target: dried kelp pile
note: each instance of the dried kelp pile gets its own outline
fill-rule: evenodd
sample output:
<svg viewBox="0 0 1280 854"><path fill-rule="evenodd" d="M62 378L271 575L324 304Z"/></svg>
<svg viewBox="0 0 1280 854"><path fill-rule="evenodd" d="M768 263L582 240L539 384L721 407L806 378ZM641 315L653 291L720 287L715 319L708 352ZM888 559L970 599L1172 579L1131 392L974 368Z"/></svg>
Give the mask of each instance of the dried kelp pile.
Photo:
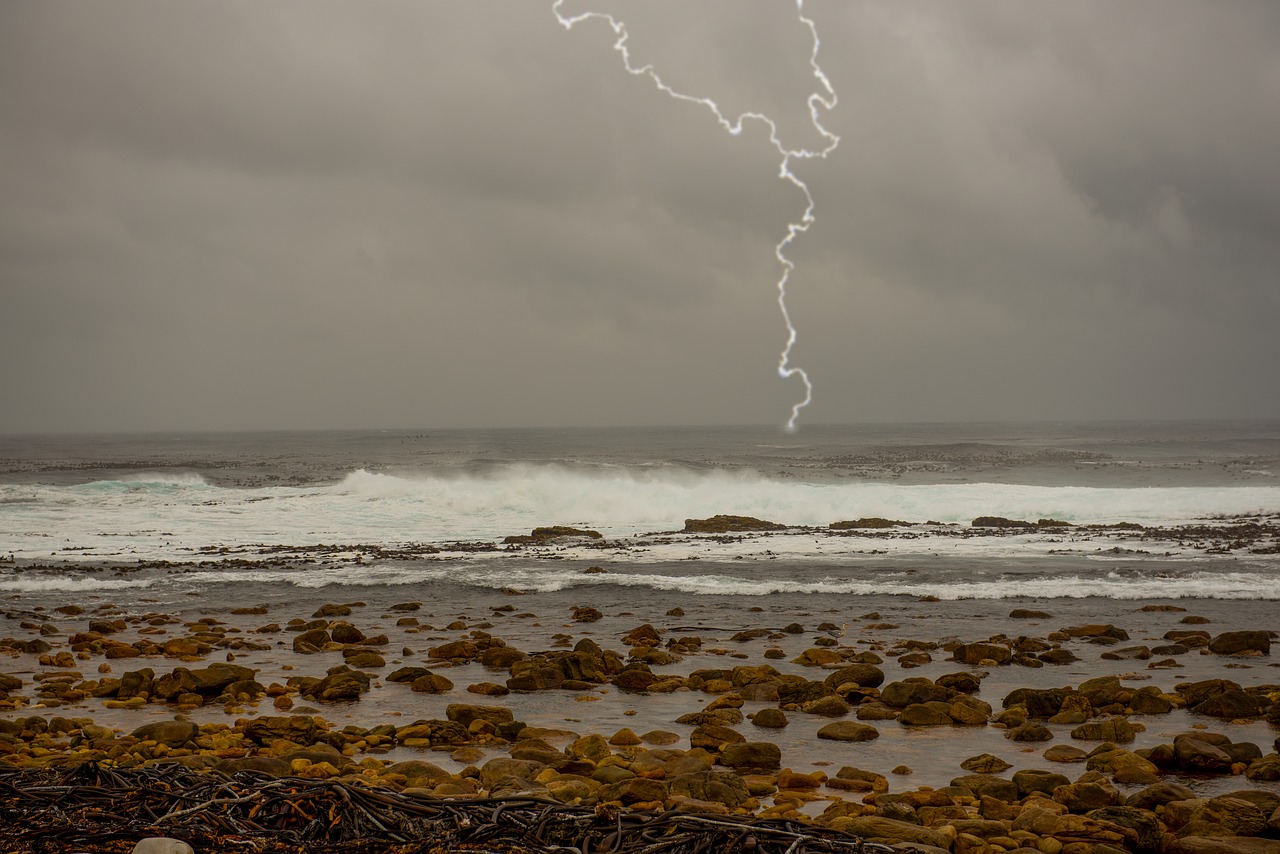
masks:
<svg viewBox="0 0 1280 854"><path fill-rule="evenodd" d="M588 854L607 851L622 854L693 854L697 852L754 852L758 854L887 854L894 849L827 829L795 823L676 812L655 813L581 808L536 798L462 800L414 796L334 781L281 778L245 771L231 775L191 771L178 764L161 764L131 769L112 769L86 764L64 769L0 770L0 849L15 852L129 852L138 839L163 835L188 841L197 852L309 852L395 852L399 854L458 852Z"/></svg>

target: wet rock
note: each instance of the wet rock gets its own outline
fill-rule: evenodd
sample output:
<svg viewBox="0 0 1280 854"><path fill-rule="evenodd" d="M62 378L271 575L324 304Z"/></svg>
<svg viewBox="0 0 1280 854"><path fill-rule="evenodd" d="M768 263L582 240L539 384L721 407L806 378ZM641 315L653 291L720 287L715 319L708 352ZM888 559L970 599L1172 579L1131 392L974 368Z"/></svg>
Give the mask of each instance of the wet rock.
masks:
<svg viewBox="0 0 1280 854"><path fill-rule="evenodd" d="M329 603L322 606L315 611L312 616L314 618L323 618L348 616L352 613L352 609L349 605L335 603Z"/></svg>
<svg viewBox="0 0 1280 854"><path fill-rule="evenodd" d="M1245 769L1245 775L1249 780L1258 782L1265 781L1275 781L1280 780L1280 755L1272 753L1255 760Z"/></svg>
<svg viewBox="0 0 1280 854"><path fill-rule="evenodd" d="M1280 840L1259 838L1189 836L1173 840L1166 850L1167 854L1280 854Z"/></svg>
<svg viewBox="0 0 1280 854"><path fill-rule="evenodd" d="M561 665L556 661L539 657L513 662L510 666L511 677L506 680L506 687L513 691L531 691L544 690L559 687L566 679Z"/></svg>
<svg viewBox="0 0 1280 854"><path fill-rule="evenodd" d="M787 726L789 722L786 716L780 709L774 708L764 708L754 714L752 718L752 723L756 726L766 728L781 728Z"/></svg>
<svg viewBox="0 0 1280 854"><path fill-rule="evenodd" d="M1010 663L1012 656L1012 651L1008 646L992 643L981 642L969 644L962 644L952 651L952 658L957 661L972 665L976 665L986 662L993 662L998 665Z"/></svg>
<svg viewBox="0 0 1280 854"><path fill-rule="evenodd" d="M1231 655L1247 652L1252 652L1269 655L1271 639L1271 632L1264 630L1246 630L1225 632L1211 638L1208 647L1210 651L1216 654Z"/></svg>
<svg viewBox="0 0 1280 854"><path fill-rule="evenodd" d="M514 714L510 709L500 706L491 706L471 704L449 704L446 708L446 716L448 720L456 722L467 728L476 720L484 720L496 726L514 721Z"/></svg>
<svg viewBox="0 0 1280 854"><path fill-rule="evenodd" d="M570 538L602 539L602 535L598 531L567 526L545 526L534 528L529 535L515 535L504 537L503 544L532 545L543 545L556 540Z"/></svg>
<svg viewBox="0 0 1280 854"><path fill-rule="evenodd" d="M832 820L831 827L873 841L906 842L933 846L944 851L951 851L952 837L941 830L923 827L915 824L877 816L851 816Z"/></svg>
<svg viewBox="0 0 1280 854"><path fill-rule="evenodd" d="M711 771L697 771L670 776L666 782L670 796L680 796L722 805L730 809L739 809L752 797L742 778L736 773L727 773Z"/></svg>
<svg viewBox="0 0 1280 854"><path fill-rule="evenodd" d="M1050 761L1062 763L1070 763L1083 762L1088 758L1089 754L1079 748L1069 745L1057 745L1047 749L1043 754L1044 758Z"/></svg>
<svg viewBox="0 0 1280 854"><path fill-rule="evenodd" d="M1028 521L1011 519L1005 517L993 516L981 516L974 519L971 523L971 527L1006 528L1004 529L1012 528L1031 529L1037 526L1033 523Z"/></svg>
<svg viewBox="0 0 1280 854"><path fill-rule="evenodd" d="M572 609L571 614L571 618L574 622L587 623L598 622L603 616L602 612L595 608L587 606L580 606Z"/></svg>
<svg viewBox="0 0 1280 854"><path fill-rule="evenodd" d="M936 701L945 701L951 699L951 691L923 677L918 677L890 683L882 688L880 700L886 705L899 709L903 709L910 705Z"/></svg>
<svg viewBox="0 0 1280 854"><path fill-rule="evenodd" d="M150 837L138 841L132 849L132 854L194 854L192 847L184 841L167 837Z"/></svg>
<svg viewBox="0 0 1280 854"><path fill-rule="evenodd" d="M332 639L328 631L324 629L314 629L302 632L295 636L292 643L294 652L304 654L319 652L326 644L330 643Z"/></svg>
<svg viewBox="0 0 1280 854"><path fill-rule="evenodd" d="M750 532L783 530L786 526L752 517L729 515L718 515L705 519L686 519L682 533L711 533L716 534Z"/></svg>
<svg viewBox="0 0 1280 854"><path fill-rule="evenodd" d="M1006 731L1005 738L1016 742L1042 742L1054 739L1053 732L1043 724L1033 721L1028 721Z"/></svg>
<svg viewBox="0 0 1280 854"><path fill-rule="evenodd" d="M370 678L359 671L342 670L328 675L313 686L303 689L304 696L320 701L331 702L358 699L370 689Z"/></svg>
<svg viewBox="0 0 1280 854"><path fill-rule="evenodd" d="M876 688L883 684L885 677L883 670L871 664L852 664L834 671L823 680L824 684L835 691L845 684L852 684L865 688Z"/></svg>
<svg viewBox="0 0 1280 854"><path fill-rule="evenodd" d="M1017 787L1020 798L1024 798L1033 793L1039 793L1051 796L1058 787L1070 785L1070 779L1061 774L1039 769L1022 769L1012 774L1012 781Z"/></svg>
<svg viewBox="0 0 1280 854"><path fill-rule="evenodd" d="M714 724L704 724L695 727L690 735L690 743L692 748L702 748L713 752L720 751L726 745L745 742L745 738L734 730L728 727Z"/></svg>
<svg viewBox="0 0 1280 854"><path fill-rule="evenodd" d="M158 742L172 748L178 748L195 739L199 733L199 729L197 725L189 721L161 721L143 725L132 731L132 736L144 741L149 740Z"/></svg>
<svg viewBox="0 0 1280 854"><path fill-rule="evenodd" d="M999 773L1013 767L1010 763L989 753L984 753L964 760L961 764L961 768L975 773L988 774Z"/></svg>
<svg viewBox="0 0 1280 854"><path fill-rule="evenodd" d="M466 640L459 640L428 649L428 657L432 659L454 661L469 661L477 658L480 651L476 643Z"/></svg>
<svg viewBox="0 0 1280 854"><path fill-rule="evenodd" d="M904 708L898 716L899 723L911 726L936 726L951 725L953 721L949 713L951 705L945 702L937 701L932 702L912 704Z"/></svg>
<svg viewBox="0 0 1280 854"><path fill-rule="evenodd" d="M772 771L781 767L781 750L777 745L767 742L753 742L742 741L734 743L723 743L718 760L720 764L739 772L748 771Z"/></svg>
<svg viewBox="0 0 1280 854"><path fill-rule="evenodd" d="M817 737L821 739L850 742L868 741L879 737L879 732L872 726L852 721L835 721L820 728L817 733Z"/></svg>
<svg viewBox="0 0 1280 854"><path fill-rule="evenodd" d="M1116 640L1129 640L1129 635L1125 630L1109 624L1089 624L1059 629L1062 633L1073 638L1110 638Z"/></svg>
<svg viewBox="0 0 1280 854"><path fill-rule="evenodd" d="M357 644L365 641L366 637L363 632L354 626L347 623L337 623L330 627L330 633L333 641L337 643L346 644Z"/></svg>
<svg viewBox="0 0 1280 854"><path fill-rule="evenodd" d="M1194 712L1215 717L1230 719L1257 717L1265 713L1269 704L1256 695L1237 689L1229 689L1192 707Z"/></svg>
<svg viewBox="0 0 1280 854"><path fill-rule="evenodd" d="M1174 751L1177 763L1180 768L1187 771L1206 773L1229 773L1233 762L1230 754L1223 750L1221 742L1216 745L1210 742L1208 733L1184 733L1174 738Z"/></svg>
<svg viewBox="0 0 1280 854"><path fill-rule="evenodd" d="M1110 805L1086 813L1086 817L1097 821L1110 823L1133 830L1135 834L1133 849L1140 854L1154 854L1160 850L1162 838L1162 830L1159 820L1152 812L1130 806Z"/></svg>
<svg viewBox="0 0 1280 854"><path fill-rule="evenodd" d="M1104 781L1098 782L1079 782L1062 785L1051 792L1053 799L1067 807L1070 812L1082 814L1105 807L1113 806L1119 802L1120 798L1118 791L1112 786Z"/></svg>
<svg viewBox="0 0 1280 854"><path fill-rule="evenodd" d="M430 674L432 672L428 668L416 666L397 668L385 677L386 682L399 683L410 683L417 679Z"/></svg>
<svg viewBox="0 0 1280 854"><path fill-rule="evenodd" d="M1052 615L1046 612L1036 610L1024 609L1015 609L1010 612L1009 617L1013 619L1051 619Z"/></svg>
<svg viewBox="0 0 1280 854"><path fill-rule="evenodd" d="M411 690L416 693L435 694L446 693L453 690L455 683L440 674L430 672L416 678L410 683Z"/></svg>
<svg viewBox="0 0 1280 854"><path fill-rule="evenodd" d="M1093 740L1117 743L1128 743L1133 741L1137 735L1127 719L1120 717L1105 720L1091 721L1076 727L1071 732L1071 737L1080 740Z"/></svg>
<svg viewBox="0 0 1280 854"><path fill-rule="evenodd" d="M850 707L840 696L830 695L813 700L803 705L801 709L803 713L830 717L841 717L848 714Z"/></svg>

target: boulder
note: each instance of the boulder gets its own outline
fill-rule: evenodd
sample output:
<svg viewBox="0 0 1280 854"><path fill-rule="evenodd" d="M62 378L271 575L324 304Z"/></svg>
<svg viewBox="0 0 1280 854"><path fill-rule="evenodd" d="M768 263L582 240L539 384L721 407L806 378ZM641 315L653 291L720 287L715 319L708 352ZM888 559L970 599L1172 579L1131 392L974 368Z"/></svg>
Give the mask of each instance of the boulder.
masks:
<svg viewBox="0 0 1280 854"><path fill-rule="evenodd" d="M876 688L883 684L885 677L883 670L871 664L851 664L834 671L823 680L824 684L833 690L837 690L843 685L851 683L864 688Z"/></svg>
<svg viewBox="0 0 1280 854"><path fill-rule="evenodd" d="M199 729L197 725L189 721L170 720L145 724L132 731L131 736L144 741L149 740L158 742L172 748L178 748L195 739L199 734Z"/></svg>
<svg viewBox="0 0 1280 854"><path fill-rule="evenodd" d="M777 745L766 742L750 742L742 741L735 743L725 743L720 752L719 763L736 771L772 771L781 767L781 750Z"/></svg>
<svg viewBox="0 0 1280 854"><path fill-rule="evenodd" d="M879 737L879 732L872 726L852 721L835 721L820 728L817 733L817 737L821 739L849 742L869 741Z"/></svg>
<svg viewBox="0 0 1280 854"><path fill-rule="evenodd" d="M1252 652L1269 655L1271 636L1269 631L1263 630L1228 631L1212 637L1209 643L1209 650L1215 654L1232 655L1244 652Z"/></svg>
<svg viewBox="0 0 1280 854"><path fill-rule="evenodd" d="M747 532L783 530L786 526L752 517L729 515L717 515L704 519L686 519L682 533L713 533L717 534Z"/></svg>

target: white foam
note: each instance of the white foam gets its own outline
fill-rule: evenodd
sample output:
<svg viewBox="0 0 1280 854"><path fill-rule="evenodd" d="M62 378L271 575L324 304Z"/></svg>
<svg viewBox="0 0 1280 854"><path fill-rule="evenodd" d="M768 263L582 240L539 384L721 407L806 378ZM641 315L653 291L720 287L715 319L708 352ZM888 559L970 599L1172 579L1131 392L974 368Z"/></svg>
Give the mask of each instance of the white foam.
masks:
<svg viewBox="0 0 1280 854"><path fill-rule="evenodd" d="M1003 484L908 485L858 482L811 482L767 478L750 472L697 472L674 468L584 470L520 464L482 475L408 477L357 470L330 486L242 488L214 487L195 474L139 473L132 479L71 486L0 485L5 517L0 552L28 558L90 559L78 552L99 551L109 536L111 551L127 558L191 560L206 546L303 545L322 542L396 545L410 542L493 541L549 523L591 527L613 538L680 529L686 519L725 513L758 517L792 525L816 526L866 516L967 525L978 514L1033 520L1048 517L1076 523L1136 522L1147 525L1172 525L1243 514L1280 514L1280 486L1137 488L1050 487ZM1019 541L1004 537L967 548L1009 551ZM870 541L860 548L906 549ZM936 549L955 549L953 541L934 542Z"/></svg>
<svg viewBox="0 0 1280 854"><path fill-rule="evenodd" d="M152 587L153 581L149 579L130 579L102 578L92 575L67 574L69 575L24 574L20 575L0 577L0 592L29 593L62 592L81 593L127 589L138 589Z"/></svg>

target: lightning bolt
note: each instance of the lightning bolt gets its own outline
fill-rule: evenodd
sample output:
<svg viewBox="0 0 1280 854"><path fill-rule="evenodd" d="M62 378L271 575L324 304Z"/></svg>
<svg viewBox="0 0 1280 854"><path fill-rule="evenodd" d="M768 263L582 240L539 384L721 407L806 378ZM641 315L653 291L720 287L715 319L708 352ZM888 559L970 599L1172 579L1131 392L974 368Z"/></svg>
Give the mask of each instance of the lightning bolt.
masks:
<svg viewBox="0 0 1280 854"><path fill-rule="evenodd" d="M804 398L793 406L786 427L789 432L795 431L800 411L812 401L813 386L805 369L789 364L798 335L787 306L787 286L796 265L785 254L798 235L808 231L814 220L815 201L809 187L791 169L792 160L825 159L839 144L840 138L821 124L821 112L833 110L838 100L830 81L817 62L821 46L815 22L804 14L804 0L796 0L798 20L810 30L813 45L809 60L813 76L818 81L819 90L810 94L806 100L812 124L826 143L821 149L788 148L781 140L777 123L760 112L744 112L731 121L711 98L686 94L675 90L664 82L651 64L640 66L633 64L628 42L630 35L624 22L607 13L590 11L567 17L560 11L565 0L554 0L552 11L567 31L585 20L598 19L607 23L616 36L613 47L621 55L625 69L632 75L649 78L658 90L677 100L701 106L711 111L718 123L732 136L741 135L745 121L759 121L767 127L770 141L781 157L778 177L791 183L803 193L806 205L798 221L788 223L786 234L775 247L775 255L783 270L777 284L777 302L787 330L787 340L779 356L778 373L785 380L797 375L804 384Z"/></svg>

